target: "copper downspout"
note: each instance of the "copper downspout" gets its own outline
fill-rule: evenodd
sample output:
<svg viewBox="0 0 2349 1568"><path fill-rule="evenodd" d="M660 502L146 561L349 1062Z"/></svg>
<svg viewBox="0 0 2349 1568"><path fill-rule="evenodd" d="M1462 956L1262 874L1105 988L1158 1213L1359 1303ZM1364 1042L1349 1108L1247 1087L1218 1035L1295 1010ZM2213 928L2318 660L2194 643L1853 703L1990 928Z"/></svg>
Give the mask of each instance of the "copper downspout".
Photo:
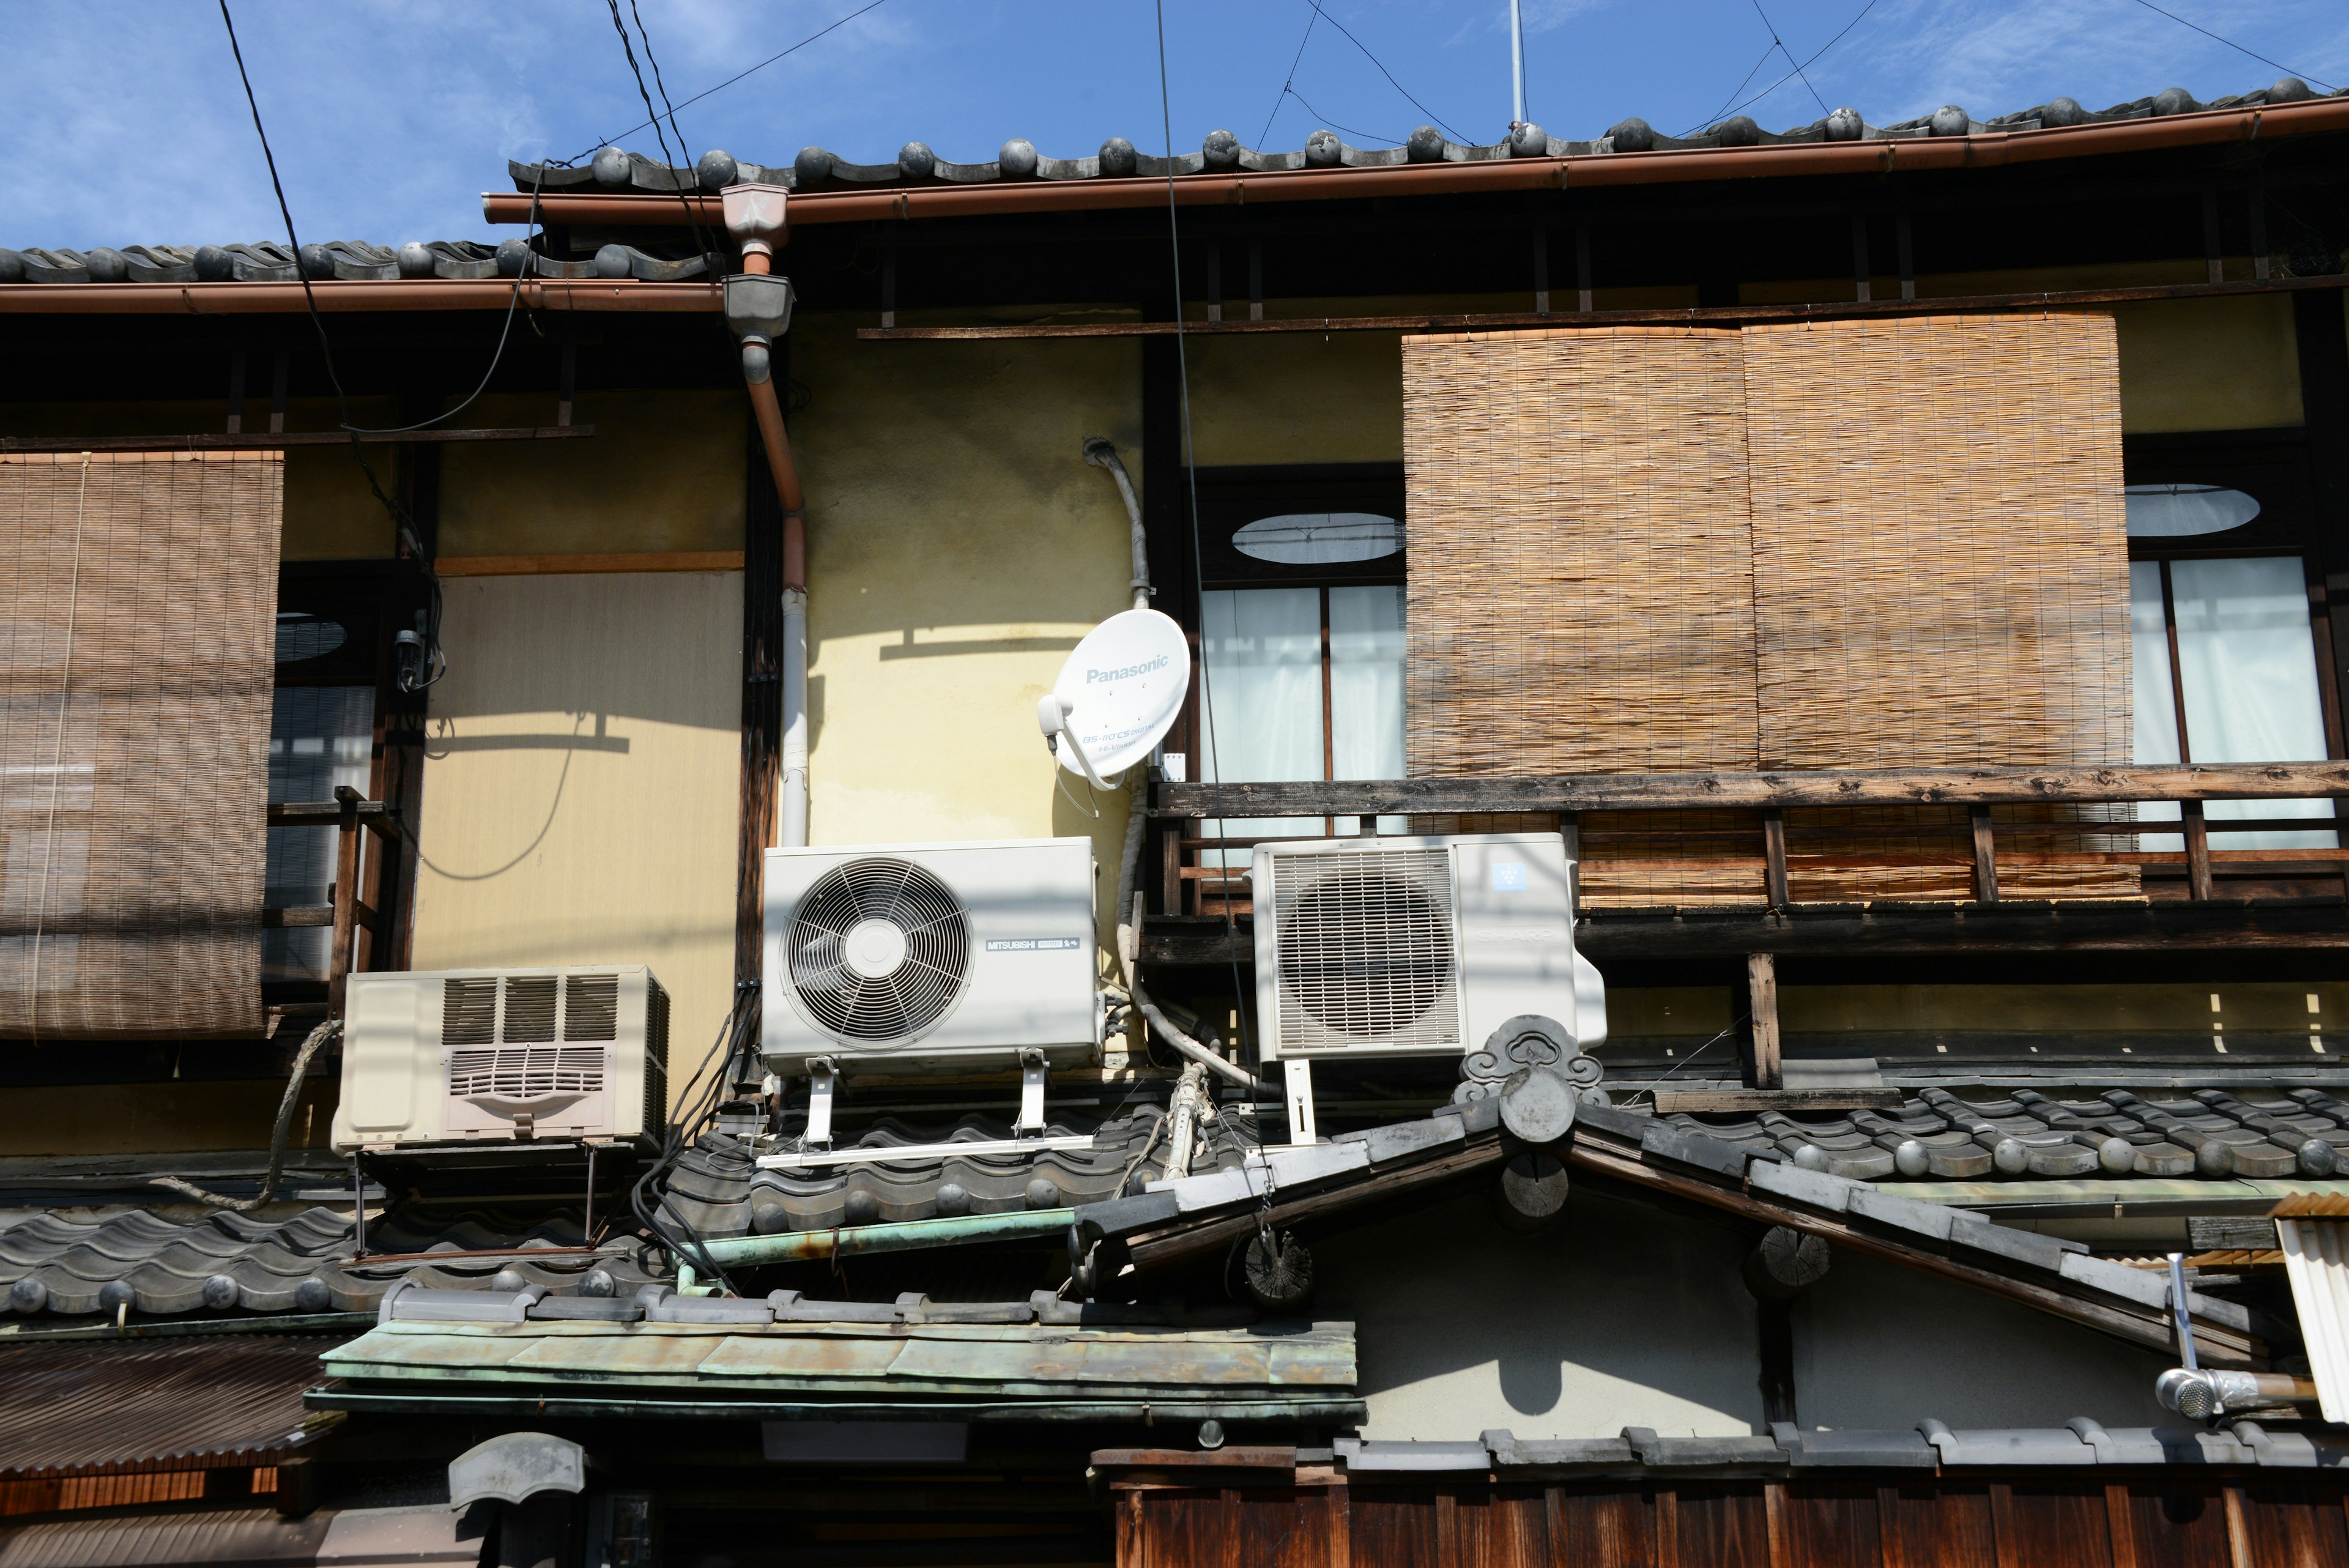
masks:
<svg viewBox="0 0 2349 1568"><path fill-rule="evenodd" d="M805 846L809 829L806 622L807 598L803 491L792 452L781 400L773 382L769 346L763 339L745 338L743 355L746 385L782 510L781 570L782 603L781 781L776 844L783 847ZM785 233L785 192L776 187L740 186L724 192L721 205L729 232L741 248L744 273L755 276L772 275L772 246Z"/></svg>
<svg viewBox="0 0 2349 1568"><path fill-rule="evenodd" d="M1972 135L1447 162L1361 169L1340 168L1176 177L1172 199L1183 205L1457 194L1511 190L1577 188L1784 176L1822 176L1997 166L2349 130L2349 99L2328 98L2254 109L2215 110L2069 128ZM811 192L791 196L793 222L803 224L1039 212L1164 206L1170 182L1160 177ZM678 196L550 192L537 198L543 221L627 226L676 227ZM530 222L533 196L523 192L485 193L483 213L493 223ZM703 195L685 198L714 219L719 200Z"/></svg>

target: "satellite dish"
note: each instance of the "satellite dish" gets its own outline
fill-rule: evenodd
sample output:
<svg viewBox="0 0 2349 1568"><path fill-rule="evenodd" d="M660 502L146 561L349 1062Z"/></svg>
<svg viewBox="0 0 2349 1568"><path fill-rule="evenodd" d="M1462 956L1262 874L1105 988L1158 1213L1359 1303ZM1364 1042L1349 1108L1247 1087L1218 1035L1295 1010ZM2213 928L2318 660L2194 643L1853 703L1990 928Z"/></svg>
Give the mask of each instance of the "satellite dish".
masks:
<svg viewBox="0 0 2349 1568"><path fill-rule="evenodd" d="M1187 639L1176 621L1154 609L1137 608L1117 614L1088 634L1071 652L1049 695L1040 702L1039 722L1061 766L1100 786L1148 756L1176 719L1187 692L1190 659Z"/></svg>

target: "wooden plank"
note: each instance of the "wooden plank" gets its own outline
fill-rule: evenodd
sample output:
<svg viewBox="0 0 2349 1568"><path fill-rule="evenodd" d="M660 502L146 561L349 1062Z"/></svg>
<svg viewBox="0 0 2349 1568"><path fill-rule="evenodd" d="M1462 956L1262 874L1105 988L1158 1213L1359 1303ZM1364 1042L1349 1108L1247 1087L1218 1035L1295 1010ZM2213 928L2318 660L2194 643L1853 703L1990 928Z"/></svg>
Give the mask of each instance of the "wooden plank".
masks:
<svg viewBox="0 0 2349 1568"><path fill-rule="evenodd" d="M291 447L349 445L353 435L346 431L280 431L266 433L243 433L233 431L181 434L29 437L0 437L0 452L159 452L216 450L276 450ZM359 433L358 442L368 445L537 441L592 438L597 431L594 425L421 430L396 435Z"/></svg>
<svg viewBox="0 0 2349 1568"><path fill-rule="evenodd" d="M434 573L443 577L534 575L570 575L699 571L734 571L745 569L745 551L735 550L454 557L440 557L434 561Z"/></svg>
<svg viewBox="0 0 2349 1568"><path fill-rule="evenodd" d="M1798 906L1785 912L1749 908L1584 909L1574 932L1578 950L1599 965L1627 960L1737 961L1760 950L1782 956L1837 957L1894 954L1925 957L2009 952L2327 951L2349 950L2349 900L2328 898L2135 902L2006 902L1994 906L1926 903ZM1140 935L1142 961L1159 965L1252 969L1255 960L1251 919L1240 914L1227 923L1221 916L1152 919Z"/></svg>
<svg viewBox="0 0 2349 1568"><path fill-rule="evenodd" d="M2190 800L2183 803L2180 809L2190 894L2194 899L2208 900L2214 896L2210 852L2205 809L2200 800Z"/></svg>
<svg viewBox="0 0 2349 1568"><path fill-rule="evenodd" d="M2140 1559L2137 1541L2133 1506L2128 1487L2122 1483L2107 1483L2105 1488L2106 1508L2110 1541L2110 1557L2113 1568L2139 1568Z"/></svg>
<svg viewBox="0 0 2349 1568"><path fill-rule="evenodd" d="M1999 897L1994 837L1991 809L1986 804L1971 806L1969 813L1972 848L1974 888L1977 900L1985 903L1997 903Z"/></svg>
<svg viewBox="0 0 2349 1568"><path fill-rule="evenodd" d="M1785 1488L1783 1482L1770 1481L1764 1484L1768 1562L1771 1568L1791 1568L1785 1536Z"/></svg>
<svg viewBox="0 0 2349 1568"><path fill-rule="evenodd" d="M1775 957L1767 951L1747 954L1748 997L1752 1047L1752 1088L1777 1092L1784 1089Z"/></svg>
<svg viewBox="0 0 2349 1568"><path fill-rule="evenodd" d="M339 802L270 804L265 811L268 826L336 826L341 823L343 808ZM362 825L378 826L392 815L392 809L386 801L362 800L357 804L356 814Z"/></svg>
<svg viewBox="0 0 2349 1568"><path fill-rule="evenodd" d="M1789 876L1786 829L1783 809L1773 806L1763 813L1765 894L1769 905L1775 909L1783 909L1793 902Z"/></svg>
<svg viewBox="0 0 2349 1568"><path fill-rule="evenodd" d="M264 929L314 929L334 926L336 919L335 906L330 905L264 909L262 925Z"/></svg>
<svg viewBox="0 0 2349 1568"><path fill-rule="evenodd" d="M1379 781L1311 781L1287 783L1161 784L1154 787L1154 815L1251 817L1355 815L1559 813L1570 811L1759 809L1770 807L2349 797L2349 760L2319 762L2147 766L1791 771L1777 773L1688 773L1535 777L1446 777Z"/></svg>
<svg viewBox="0 0 2349 1568"><path fill-rule="evenodd" d="M1902 1525L1899 1495L1897 1488L1879 1484L1875 1490L1878 1515L1878 1537L1883 1568L1910 1568Z"/></svg>
<svg viewBox="0 0 2349 1568"><path fill-rule="evenodd" d="M1720 1089L1659 1089L1654 1094L1657 1113L1751 1114L1772 1110L1786 1113L1898 1108L1901 1103L1900 1091L1892 1088L1872 1089L1868 1088L1806 1090Z"/></svg>
<svg viewBox="0 0 2349 1568"><path fill-rule="evenodd" d="M2348 286L2340 276L2129 286L1876 301L1852 300L1824 302L1541 313L1423 314L1211 322L1126 320L1094 323L1040 323L987 326L859 328L860 340L954 341L1352 332L1475 332L1519 329L1572 329L1642 325L1733 327L1770 323L1992 313L2147 301L2214 297Z"/></svg>
<svg viewBox="0 0 2349 1568"><path fill-rule="evenodd" d="M2230 1485L2222 1489L2231 1568L2261 1568L2252 1551L2242 1489L2239 1486Z"/></svg>
<svg viewBox="0 0 2349 1568"><path fill-rule="evenodd" d="M1657 1568L1681 1568L1680 1538L1676 1488L1659 1488L1656 1493L1655 1535Z"/></svg>
<svg viewBox="0 0 2349 1568"><path fill-rule="evenodd" d="M1350 1488L1344 1484L1330 1484L1322 1489L1325 1501L1328 1551L1328 1568L1350 1568Z"/></svg>

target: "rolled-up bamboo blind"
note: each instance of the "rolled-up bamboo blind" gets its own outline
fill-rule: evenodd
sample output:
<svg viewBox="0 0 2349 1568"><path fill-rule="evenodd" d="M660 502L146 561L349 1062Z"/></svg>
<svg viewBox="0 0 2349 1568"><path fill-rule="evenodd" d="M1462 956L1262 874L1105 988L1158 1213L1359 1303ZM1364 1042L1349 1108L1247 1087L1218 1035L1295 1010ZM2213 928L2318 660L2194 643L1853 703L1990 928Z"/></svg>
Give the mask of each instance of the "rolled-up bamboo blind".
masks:
<svg viewBox="0 0 2349 1568"><path fill-rule="evenodd" d="M1731 331L1630 328L1405 338L1405 434L1410 533L1407 748L1413 774L2113 763L2127 759L2130 737L2127 587L2116 350L2108 316L2079 313L1799 324ZM1585 893L1595 903L1756 901L1761 897L1759 857L1744 851L1689 856L1654 818L1585 821ZM1795 813L1788 826L1885 827L1795 862L1797 898L1966 897L1971 872L1961 844L1899 833L1928 817L1896 812L1867 819ZM2002 873L2012 893L2111 897L2137 890L2135 868L2014 865ZM2055 820L2047 814L2002 812L2001 821Z"/></svg>
<svg viewBox="0 0 2349 1568"><path fill-rule="evenodd" d="M0 1037L119 1038L253 1034L260 1031L259 962L283 462L274 452L0 455Z"/></svg>

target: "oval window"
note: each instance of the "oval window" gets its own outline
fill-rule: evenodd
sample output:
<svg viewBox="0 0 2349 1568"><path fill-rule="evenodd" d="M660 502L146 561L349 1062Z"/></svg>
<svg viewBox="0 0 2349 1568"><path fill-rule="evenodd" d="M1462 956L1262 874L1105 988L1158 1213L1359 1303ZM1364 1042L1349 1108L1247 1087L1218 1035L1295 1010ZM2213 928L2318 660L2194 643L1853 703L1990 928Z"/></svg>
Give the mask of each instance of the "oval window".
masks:
<svg viewBox="0 0 2349 1568"><path fill-rule="evenodd" d="M339 622L301 612L280 612L276 618L275 662L281 664L298 662L317 658L338 649L347 640L347 631Z"/></svg>
<svg viewBox="0 0 2349 1568"><path fill-rule="evenodd" d="M1396 518L1364 513L1282 514L1257 519L1235 531L1233 546L1248 556L1281 564L1319 565L1372 560L1398 553L1403 546L1402 524Z"/></svg>
<svg viewBox="0 0 2349 1568"><path fill-rule="evenodd" d="M2134 484L2126 487L2127 533L2131 537L2178 537L2218 533L2243 525L2261 514L2261 503L2244 492L2214 485L2183 483Z"/></svg>

